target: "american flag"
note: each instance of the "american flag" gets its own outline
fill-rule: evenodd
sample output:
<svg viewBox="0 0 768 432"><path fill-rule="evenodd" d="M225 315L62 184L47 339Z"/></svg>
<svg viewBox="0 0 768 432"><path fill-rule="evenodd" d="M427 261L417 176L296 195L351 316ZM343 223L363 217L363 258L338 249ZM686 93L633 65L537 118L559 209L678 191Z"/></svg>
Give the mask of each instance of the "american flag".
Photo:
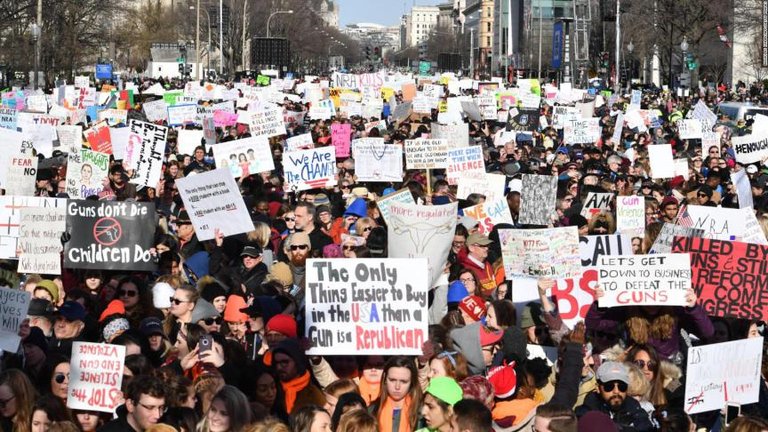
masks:
<svg viewBox="0 0 768 432"><path fill-rule="evenodd" d="M684 204L680 206L676 221L676 224L685 227L693 227L693 221L687 209L687 205Z"/></svg>

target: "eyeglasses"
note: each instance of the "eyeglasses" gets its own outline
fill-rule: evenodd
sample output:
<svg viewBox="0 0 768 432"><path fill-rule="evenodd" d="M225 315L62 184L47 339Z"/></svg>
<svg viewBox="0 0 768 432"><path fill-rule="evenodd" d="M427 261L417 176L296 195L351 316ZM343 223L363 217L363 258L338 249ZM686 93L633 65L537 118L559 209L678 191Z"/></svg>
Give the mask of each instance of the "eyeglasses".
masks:
<svg viewBox="0 0 768 432"><path fill-rule="evenodd" d="M134 297L138 294L137 291L133 291L119 290L118 292L118 296L121 297Z"/></svg>
<svg viewBox="0 0 768 432"><path fill-rule="evenodd" d="M297 219L294 217L284 217L283 220L287 222L293 222Z"/></svg>
<svg viewBox="0 0 768 432"><path fill-rule="evenodd" d="M3 400L0 400L0 408L5 408L9 402L15 399L15 395Z"/></svg>
<svg viewBox="0 0 768 432"><path fill-rule="evenodd" d="M222 322L222 318L220 317L208 317L210 318L206 318L202 321L204 321L205 325L210 326L214 324L220 325Z"/></svg>
<svg viewBox="0 0 768 432"><path fill-rule="evenodd" d="M487 352L492 354L496 352L498 349L498 345L492 345L488 346L482 347L482 351Z"/></svg>
<svg viewBox="0 0 768 432"><path fill-rule="evenodd" d="M643 369L647 367L648 370L654 370L656 366L656 362L650 360L646 362L645 360L635 360L634 363L636 365L640 368Z"/></svg>
<svg viewBox="0 0 768 432"><path fill-rule="evenodd" d="M471 283L475 284L476 283L474 278L460 278L459 280L463 283Z"/></svg>
<svg viewBox="0 0 768 432"><path fill-rule="evenodd" d="M600 385L606 393L607 392L612 392L618 385L618 390L621 392L626 392L628 388L628 384L622 381L611 381L607 383L600 383Z"/></svg>
<svg viewBox="0 0 768 432"><path fill-rule="evenodd" d="M719 152L716 150L711 150L707 153L712 154L716 154Z"/></svg>
<svg viewBox="0 0 768 432"><path fill-rule="evenodd" d="M190 302L186 300L182 300L172 297L170 297L170 299L171 303L177 305L177 306L183 303Z"/></svg>
<svg viewBox="0 0 768 432"><path fill-rule="evenodd" d="M347 251L351 251L355 249L356 246L352 245L345 245L344 247L343 245L343 250Z"/></svg>
<svg viewBox="0 0 768 432"><path fill-rule="evenodd" d="M304 250L310 249L308 245L291 245L290 248L291 251Z"/></svg>
<svg viewBox="0 0 768 432"><path fill-rule="evenodd" d="M142 403L139 402L138 405L139 405L148 411L158 411L162 414L163 414L167 411L167 407L163 405L157 406L146 405Z"/></svg>
<svg viewBox="0 0 768 432"><path fill-rule="evenodd" d="M57 373L54 377L54 379L57 384L61 384L64 383L65 380L69 380L69 374Z"/></svg>
<svg viewBox="0 0 768 432"><path fill-rule="evenodd" d="M698 193L697 196L700 197L707 197L707 195L703 193Z"/></svg>
<svg viewBox="0 0 768 432"><path fill-rule="evenodd" d="M369 232L374 228L372 227L367 227L363 229L362 232Z"/></svg>
<svg viewBox="0 0 768 432"><path fill-rule="evenodd" d="M455 247L457 247L464 246L465 242L463 241L455 241L451 244Z"/></svg>

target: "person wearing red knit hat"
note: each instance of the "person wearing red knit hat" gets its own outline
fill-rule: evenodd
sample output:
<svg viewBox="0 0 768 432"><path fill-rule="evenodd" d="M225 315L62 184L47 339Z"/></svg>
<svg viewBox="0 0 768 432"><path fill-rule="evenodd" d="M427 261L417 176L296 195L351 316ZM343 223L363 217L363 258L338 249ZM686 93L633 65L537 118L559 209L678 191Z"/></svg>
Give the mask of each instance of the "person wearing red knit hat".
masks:
<svg viewBox="0 0 768 432"><path fill-rule="evenodd" d="M99 318L99 322L101 323L105 321L105 319L113 315L125 315L126 311L124 303L120 300L112 300L108 305L106 309L102 312Z"/></svg>
<svg viewBox="0 0 768 432"><path fill-rule="evenodd" d="M230 335L240 342L244 341L247 329L247 325L249 318L247 314L240 311L248 306L245 301L240 295L231 295L227 300L223 317L229 328Z"/></svg>
<svg viewBox="0 0 768 432"><path fill-rule="evenodd" d="M278 343L287 338L297 338L297 324L293 316L285 314L278 314L271 318L266 325L266 332L265 337L269 346L276 346Z"/></svg>

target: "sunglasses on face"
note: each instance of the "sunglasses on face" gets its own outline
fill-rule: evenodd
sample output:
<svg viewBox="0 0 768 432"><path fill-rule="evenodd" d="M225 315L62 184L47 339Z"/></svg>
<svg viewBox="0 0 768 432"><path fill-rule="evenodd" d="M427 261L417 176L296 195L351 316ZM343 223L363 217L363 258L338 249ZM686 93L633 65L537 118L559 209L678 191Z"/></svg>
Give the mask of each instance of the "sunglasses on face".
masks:
<svg viewBox="0 0 768 432"><path fill-rule="evenodd" d="M291 245L290 248L291 251L303 250L302 251L309 249L309 246L307 245Z"/></svg>
<svg viewBox="0 0 768 432"><path fill-rule="evenodd" d="M284 217L283 220L287 222L293 222L297 219L294 217Z"/></svg>
<svg viewBox="0 0 768 432"><path fill-rule="evenodd" d="M133 291L119 290L118 292L118 296L121 297L134 297L137 295L137 291Z"/></svg>
<svg viewBox="0 0 768 432"><path fill-rule="evenodd" d="M343 245L343 250L347 251L351 251L355 249L355 246L353 245L345 245L344 247Z"/></svg>
<svg viewBox="0 0 768 432"><path fill-rule="evenodd" d="M64 383L64 381L69 379L69 374L67 374L59 373L54 376L55 383L60 384Z"/></svg>
<svg viewBox="0 0 768 432"><path fill-rule="evenodd" d="M222 322L222 318L220 317L208 317L210 318L206 318L202 321L204 321L205 325L210 326L214 324L220 325Z"/></svg>
<svg viewBox="0 0 768 432"><path fill-rule="evenodd" d="M645 360L635 360L634 363L636 365L640 368L643 369L647 367L648 370L654 370L657 363L651 360L650 360L646 362Z"/></svg>
<svg viewBox="0 0 768 432"><path fill-rule="evenodd" d="M170 302L175 305L177 306L183 303L187 302L187 301L174 298L175 297L170 297Z"/></svg>
<svg viewBox="0 0 768 432"><path fill-rule="evenodd" d="M618 389L621 393L626 392L628 388L628 384L624 382L620 381L611 381L607 383L602 383L600 384L605 392L609 392L613 391L618 385Z"/></svg>

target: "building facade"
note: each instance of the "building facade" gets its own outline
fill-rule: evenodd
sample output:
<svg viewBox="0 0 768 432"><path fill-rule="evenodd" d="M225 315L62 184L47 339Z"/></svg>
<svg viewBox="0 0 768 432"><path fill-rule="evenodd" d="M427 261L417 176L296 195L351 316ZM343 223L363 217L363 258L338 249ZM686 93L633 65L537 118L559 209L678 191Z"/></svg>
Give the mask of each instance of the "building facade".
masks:
<svg viewBox="0 0 768 432"><path fill-rule="evenodd" d="M410 14L405 16L405 44L402 48L419 45L419 43L427 40L431 31L437 27L440 10L438 7L428 6L414 6L411 10Z"/></svg>

